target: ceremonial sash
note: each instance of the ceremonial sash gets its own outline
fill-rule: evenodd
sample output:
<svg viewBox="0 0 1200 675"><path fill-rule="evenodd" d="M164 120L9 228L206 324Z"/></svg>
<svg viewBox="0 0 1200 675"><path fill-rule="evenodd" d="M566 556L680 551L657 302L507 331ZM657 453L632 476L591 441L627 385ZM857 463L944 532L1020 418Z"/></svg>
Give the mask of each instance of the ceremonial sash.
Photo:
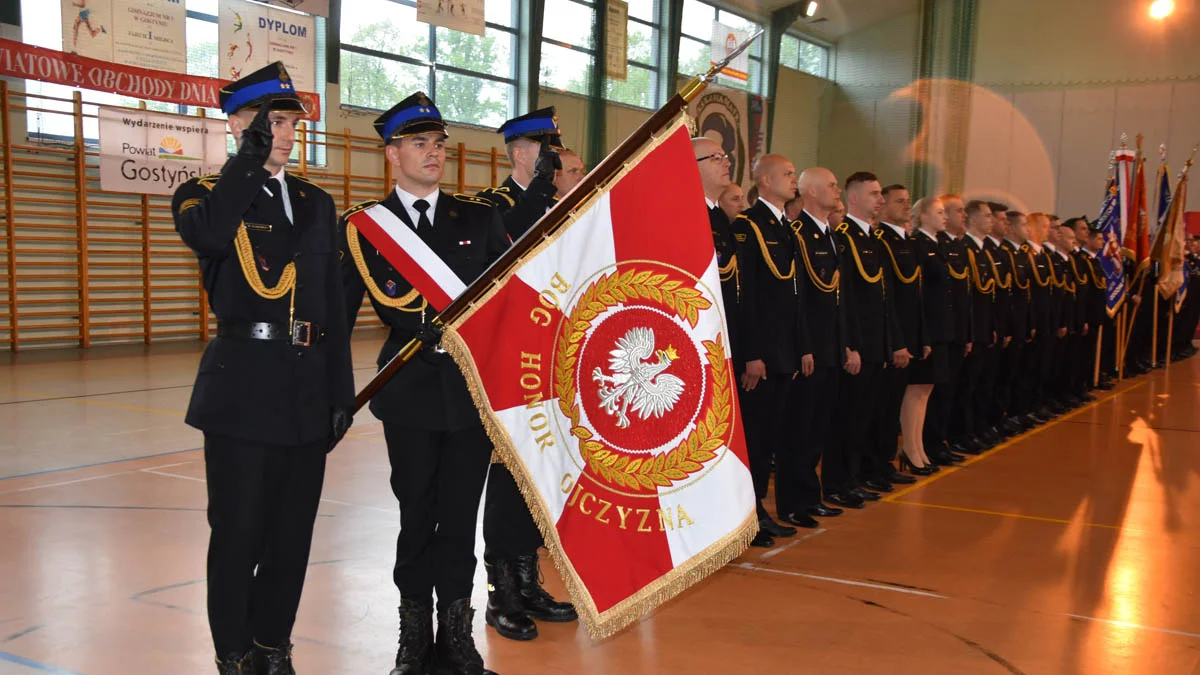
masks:
<svg viewBox="0 0 1200 675"><path fill-rule="evenodd" d="M380 203L370 208L355 213L348 219L436 311L440 311L465 290L466 286L462 281L411 227L406 224L389 209Z"/></svg>

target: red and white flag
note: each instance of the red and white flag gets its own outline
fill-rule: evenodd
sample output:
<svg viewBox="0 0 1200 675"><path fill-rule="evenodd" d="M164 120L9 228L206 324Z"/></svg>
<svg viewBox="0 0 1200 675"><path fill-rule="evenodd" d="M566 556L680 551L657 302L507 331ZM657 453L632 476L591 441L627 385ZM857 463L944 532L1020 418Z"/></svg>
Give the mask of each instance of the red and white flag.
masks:
<svg viewBox="0 0 1200 675"><path fill-rule="evenodd" d="M435 310L440 311L465 290L466 286L457 275L415 232L389 209L380 203L350 215L349 221L425 299Z"/></svg>
<svg viewBox="0 0 1200 675"><path fill-rule="evenodd" d="M743 438L714 246L686 122L683 115L632 158L622 171L583 202L571 217L536 246L445 332L443 343L461 366L498 452L519 483L589 632L596 637L610 636L742 553L757 530L753 487Z"/></svg>

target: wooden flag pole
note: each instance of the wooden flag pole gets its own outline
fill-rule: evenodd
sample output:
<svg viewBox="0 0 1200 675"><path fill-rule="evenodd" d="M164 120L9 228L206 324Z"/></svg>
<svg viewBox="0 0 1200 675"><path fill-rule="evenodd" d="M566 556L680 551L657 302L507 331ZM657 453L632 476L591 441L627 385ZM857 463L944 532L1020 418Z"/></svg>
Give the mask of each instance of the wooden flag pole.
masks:
<svg viewBox="0 0 1200 675"><path fill-rule="evenodd" d="M695 76L674 96L586 175L575 188L560 200L456 298L447 306L388 362L356 396L355 411L359 410L404 366L427 344L436 344L440 339L442 329L462 316L478 299L482 297L530 252L572 215L573 210L624 168L625 162L683 111L732 59L739 55L763 34L762 29L745 41L721 62L713 65L706 74Z"/></svg>
<svg viewBox="0 0 1200 675"><path fill-rule="evenodd" d="M1100 379L1101 357L1104 333L1102 324L1097 327L1097 338L1094 358L1093 381L1093 386L1098 386Z"/></svg>
<svg viewBox="0 0 1200 675"><path fill-rule="evenodd" d="M1158 314L1159 300L1157 288L1151 290L1153 299L1152 328L1152 340L1151 363L1152 367L1158 366L1157 359L1157 350L1158 346L1157 342L1158 332Z"/></svg>
<svg viewBox="0 0 1200 675"><path fill-rule="evenodd" d="M1126 309L1123 305L1116 318L1116 341L1115 345L1116 351L1117 379L1119 381L1123 380L1124 368L1124 341L1123 337L1125 333L1124 329L1126 314Z"/></svg>
<svg viewBox="0 0 1200 675"><path fill-rule="evenodd" d="M1175 312L1171 311L1168 318L1167 341L1164 357L1165 361L1165 366L1169 368L1171 361L1171 355L1173 340L1173 328Z"/></svg>

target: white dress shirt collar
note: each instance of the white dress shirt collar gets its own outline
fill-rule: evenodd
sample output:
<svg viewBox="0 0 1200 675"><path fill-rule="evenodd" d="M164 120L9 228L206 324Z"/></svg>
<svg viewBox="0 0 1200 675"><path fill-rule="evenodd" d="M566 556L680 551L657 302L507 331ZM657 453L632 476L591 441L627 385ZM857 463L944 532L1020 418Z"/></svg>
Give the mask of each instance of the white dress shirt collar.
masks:
<svg viewBox="0 0 1200 675"><path fill-rule="evenodd" d="M819 219L805 208L802 212L806 214L816 223L822 234L828 234L830 223L826 220Z"/></svg>
<svg viewBox="0 0 1200 675"><path fill-rule="evenodd" d="M786 224L788 223L784 216L783 212L767 200L760 198L760 202L764 204L771 212L779 222Z"/></svg>
<svg viewBox="0 0 1200 675"><path fill-rule="evenodd" d="M896 234L902 238L905 238L907 235L907 231L903 227L887 222L881 221L882 224L892 229Z"/></svg>
<svg viewBox="0 0 1200 675"><path fill-rule="evenodd" d="M982 249L984 244L983 240L977 237L973 234L968 231L966 234L971 240L975 242L980 249Z"/></svg>
<svg viewBox="0 0 1200 675"><path fill-rule="evenodd" d="M411 219L412 222L415 226L419 220L419 213L413 205L418 199L423 199L430 204L426 212L426 216L431 224L434 224L434 215L436 211L436 207L441 191L436 189L430 194L422 197L414 195L402 189L397 185L395 188L395 193Z"/></svg>
<svg viewBox="0 0 1200 675"><path fill-rule="evenodd" d="M286 215L289 221L294 223L293 212L286 181L286 167L281 167L279 171L274 175L269 178L274 179L278 179L278 183L281 187L282 204ZM263 187L264 191L273 195L272 190L267 183Z"/></svg>
<svg viewBox="0 0 1200 675"><path fill-rule="evenodd" d="M922 228L918 228L918 231L922 233L935 243L939 242L938 241L937 236L929 232Z"/></svg>
<svg viewBox="0 0 1200 675"><path fill-rule="evenodd" d="M861 228L865 234L870 235L871 229L871 225L865 221L862 220L851 214L847 213L847 217Z"/></svg>

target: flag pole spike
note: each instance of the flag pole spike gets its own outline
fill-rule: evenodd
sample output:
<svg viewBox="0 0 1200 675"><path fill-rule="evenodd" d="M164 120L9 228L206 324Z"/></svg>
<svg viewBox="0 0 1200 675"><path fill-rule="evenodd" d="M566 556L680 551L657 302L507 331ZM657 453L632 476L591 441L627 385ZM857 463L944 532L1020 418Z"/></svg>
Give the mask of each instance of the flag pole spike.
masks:
<svg viewBox="0 0 1200 675"><path fill-rule="evenodd" d="M1142 148L1144 137L1140 132L1135 136L1136 148L1139 153L1142 152Z"/></svg>
<svg viewBox="0 0 1200 675"><path fill-rule="evenodd" d="M1128 145L1128 136L1126 132L1122 132L1120 139L1120 149L1127 149Z"/></svg>
<svg viewBox="0 0 1200 675"><path fill-rule="evenodd" d="M763 34L764 29L760 29L740 44L721 61L712 65L706 73L693 77L680 91L680 95L685 101L689 102L695 98L708 84L712 82L721 71Z"/></svg>
<svg viewBox="0 0 1200 675"><path fill-rule="evenodd" d="M1165 163L1167 155L1167 147L1165 143L1161 143L1159 147L1160 161L1161 162Z"/></svg>

